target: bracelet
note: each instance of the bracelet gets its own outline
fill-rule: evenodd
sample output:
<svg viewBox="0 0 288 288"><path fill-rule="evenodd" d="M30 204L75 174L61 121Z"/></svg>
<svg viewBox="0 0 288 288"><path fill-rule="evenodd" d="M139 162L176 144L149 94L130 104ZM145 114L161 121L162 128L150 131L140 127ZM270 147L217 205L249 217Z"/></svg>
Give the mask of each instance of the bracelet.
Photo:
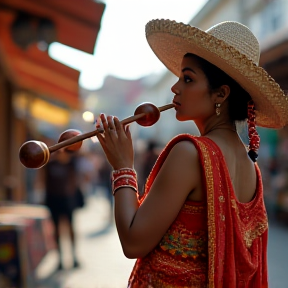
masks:
<svg viewBox="0 0 288 288"><path fill-rule="evenodd" d="M113 196L115 195L116 191L120 188L127 187L133 189L137 194L138 190L138 185L136 179L123 177L124 178L119 178L114 181L113 180L112 187L112 192Z"/></svg>
<svg viewBox="0 0 288 288"><path fill-rule="evenodd" d="M115 193L119 188L126 187L132 188L135 192L138 192L137 175L136 171L134 169L130 168L122 168L118 170L113 170L112 173L111 181L112 183L112 192L114 197Z"/></svg>
<svg viewBox="0 0 288 288"><path fill-rule="evenodd" d="M122 169L114 170L112 172L112 181L114 181L114 179L121 175L128 175L135 176L137 179L137 174L135 170L131 168L120 168Z"/></svg>

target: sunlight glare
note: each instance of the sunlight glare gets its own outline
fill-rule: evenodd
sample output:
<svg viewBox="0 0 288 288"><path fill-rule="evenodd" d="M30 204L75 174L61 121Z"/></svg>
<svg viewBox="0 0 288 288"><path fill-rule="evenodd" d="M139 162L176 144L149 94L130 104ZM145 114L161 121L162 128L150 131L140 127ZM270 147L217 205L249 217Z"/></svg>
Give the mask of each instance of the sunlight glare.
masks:
<svg viewBox="0 0 288 288"><path fill-rule="evenodd" d="M59 43L52 44L49 49L49 53L52 58L82 72L78 84L85 89L94 90L101 88L104 79L108 74L119 78L133 80L154 73L162 73L166 69L154 54L147 43L145 35L145 26L148 21L158 18L171 19L181 22L188 23L197 12L208 0L201 0L196 1L186 0L169 0L163 1L147 0L143 1L127 0L118 1L114 0L105 0L106 5L96 43L94 55L89 54L66 46Z"/></svg>

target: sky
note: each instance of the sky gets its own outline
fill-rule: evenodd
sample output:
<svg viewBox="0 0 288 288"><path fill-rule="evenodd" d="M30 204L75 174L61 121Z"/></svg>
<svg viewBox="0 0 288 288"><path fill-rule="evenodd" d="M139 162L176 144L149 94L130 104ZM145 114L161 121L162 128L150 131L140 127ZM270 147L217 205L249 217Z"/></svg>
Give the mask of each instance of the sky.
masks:
<svg viewBox="0 0 288 288"><path fill-rule="evenodd" d="M106 5L101 24L93 55L72 48L58 43L51 43L48 53L52 58L81 72L80 74L79 85L85 89L90 90L95 90L100 89L106 76L111 75L119 78L131 80L137 79L153 73L161 73L167 70L154 54L147 43L145 35L145 24L152 19L162 19L160 18L175 20L179 22L188 23L199 10L208 0L106 0L102 0Z"/></svg>

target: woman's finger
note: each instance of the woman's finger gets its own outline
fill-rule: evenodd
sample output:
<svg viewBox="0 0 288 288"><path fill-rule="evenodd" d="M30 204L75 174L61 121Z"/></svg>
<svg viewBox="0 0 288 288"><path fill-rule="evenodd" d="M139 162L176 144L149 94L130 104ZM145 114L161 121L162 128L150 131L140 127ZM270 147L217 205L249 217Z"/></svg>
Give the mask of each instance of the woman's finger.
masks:
<svg viewBox="0 0 288 288"><path fill-rule="evenodd" d="M131 141L132 141L132 137L130 129L130 125L127 125L125 128L125 133L127 138Z"/></svg>
<svg viewBox="0 0 288 288"><path fill-rule="evenodd" d="M104 133L97 133L96 136L104 151L105 151L106 153L107 149L106 137L108 133L105 133L105 129L107 131L108 124L106 118L105 114L101 113L98 118L97 121L96 125L96 129L102 128L104 131Z"/></svg>
<svg viewBox="0 0 288 288"><path fill-rule="evenodd" d="M114 123L118 136L122 131L123 127L121 123L118 118L118 117L115 116L114 119Z"/></svg>
<svg viewBox="0 0 288 288"><path fill-rule="evenodd" d="M113 134L115 136L116 135L115 131L116 133L116 128L114 124L114 120L113 118L115 117L111 116L108 116L107 119L108 126L108 130L112 137Z"/></svg>
<svg viewBox="0 0 288 288"><path fill-rule="evenodd" d="M103 112L102 114L101 112L100 117L104 131L107 132L108 132L109 129L108 124L106 117L106 116Z"/></svg>
<svg viewBox="0 0 288 288"><path fill-rule="evenodd" d="M105 139L103 135L101 134L103 133L97 133L96 136L99 142L104 149L105 142Z"/></svg>

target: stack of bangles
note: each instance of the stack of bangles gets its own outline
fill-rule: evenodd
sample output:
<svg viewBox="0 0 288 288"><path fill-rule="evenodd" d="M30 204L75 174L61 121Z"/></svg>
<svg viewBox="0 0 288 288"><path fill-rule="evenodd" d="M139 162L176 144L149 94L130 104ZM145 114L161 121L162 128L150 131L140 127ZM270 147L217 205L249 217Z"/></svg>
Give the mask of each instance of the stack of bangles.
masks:
<svg viewBox="0 0 288 288"><path fill-rule="evenodd" d="M113 197L119 188L128 187L133 189L136 193L138 192L137 175L136 171L134 169L130 168L120 168L122 169L112 171L112 189Z"/></svg>

